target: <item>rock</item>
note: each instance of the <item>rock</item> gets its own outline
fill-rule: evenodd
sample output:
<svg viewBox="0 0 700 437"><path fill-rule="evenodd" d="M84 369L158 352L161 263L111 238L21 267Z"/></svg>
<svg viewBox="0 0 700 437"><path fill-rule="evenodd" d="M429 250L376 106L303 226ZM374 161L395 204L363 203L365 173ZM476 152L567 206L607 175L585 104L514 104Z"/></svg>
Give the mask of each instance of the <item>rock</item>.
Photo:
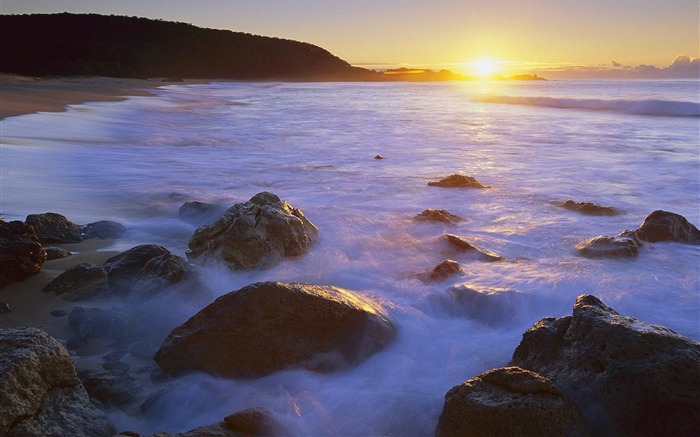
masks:
<svg viewBox="0 0 700 437"><path fill-rule="evenodd" d="M684 217L675 213L658 210L648 215L642 225L637 229L636 233L640 239L649 242L672 241L696 245L700 244L700 230L692 224Z"/></svg>
<svg viewBox="0 0 700 437"><path fill-rule="evenodd" d="M110 221L100 221L84 225L78 225L69 220L64 216L56 213L49 212L42 214L34 214L27 216L25 222L29 225L33 226L42 244L51 243L76 243L88 239L110 239L122 237L126 232L126 228L122 225L118 223Z"/></svg>
<svg viewBox="0 0 700 437"><path fill-rule="evenodd" d="M103 413L92 404L78 378L69 353L62 345L42 331L34 328L18 328L14 329L0 329L0 410L0 435L15 436L37 435L108 436L114 434L114 430Z"/></svg>
<svg viewBox="0 0 700 437"><path fill-rule="evenodd" d="M0 219L0 288L13 281L21 281L39 272L43 263L46 258L46 254L42 249L38 238L33 228L19 221L6 222Z"/></svg>
<svg viewBox="0 0 700 437"><path fill-rule="evenodd" d="M600 205L588 202L578 202L568 199L561 203L561 206L566 209L588 215L603 216L611 216L618 215L619 211L613 207Z"/></svg>
<svg viewBox="0 0 700 437"><path fill-rule="evenodd" d="M65 258L72 255L69 251L65 249L56 247L43 247L43 249L46 253L47 256L46 261L50 261L52 260Z"/></svg>
<svg viewBox="0 0 700 437"><path fill-rule="evenodd" d="M419 273L418 278L424 282L441 281L451 276L463 273L463 270L459 264L459 263L453 260L443 260L430 271Z"/></svg>
<svg viewBox="0 0 700 437"><path fill-rule="evenodd" d="M481 184L474 178L470 176L466 175L457 174L453 174L449 176L438 181L434 181L428 182L428 186L445 187L451 188L456 187L484 188L491 188Z"/></svg>
<svg viewBox="0 0 700 437"><path fill-rule="evenodd" d="M0 314L7 314L12 312L12 310L8 302L0 302Z"/></svg>
<svg viewBox="0 0 700 437"><path fill-rule="evenodd" d="M298 210L272 193L262 192L253 197L248 202L235 204L219 219L213 223L197 229L189 242L187 256L190 260L201 263L211 259L225 261L232 269L250 269L267 267L275 264L285 258L305 254L318 229Z"/></svg>
<svg viewBox="0 0 700 437"><path fill-rule="evenodd" d="M67 315L68 314L65 310L59 309L49 312L51 313L49 314L54 317L63 317Z"/></svg>
<svg viewBox="0 0 700 437"><path fill-rule="evenodd" d="M139 336L137 325L124 314L118 311L104 308L88 308L80 306L76 306L69 314L69 325L78 340L86 341L98 338L106 338L113 341L118 344L125 344L135 339Z"/></svg>
<svg viewBox="0 0 700 437"><path fill-rule="evenodd" d="M599 236L588 239L578 244L576 248L579 255L591 258L610 257L634 257L638 255L639 248L643 246L634 231L625 231L617 236Z"/></svg>
<svg viewBox="0 0 700 437"><path fill-rule="evenodd" d="M578 437L591 435L586 422L575 403L554 386L548 379L536 373L517 367L506 367L487 371L449 390L445 397L445 402L436 432L436 437L461 436L530 436L534 437L547 436L557 437L564 436Z"/></svg>
<svg viewBox="0 0 700 437"><path fill-rule="evenodd" d="M284 436L289 434L284 426L278 421L274 417L269 411L263 408L249 408L227 416L224 420L226 427L246 436Z"/></svg>
<svg viewBox="0 0 700 437"><path fill-rule="evenodd" d="M210 425L199 427L183 433L170 433L160 432L149 437L250 437L246 434L241 434L227 427L225 423L223 421Z"/></svg>
<svg viewBox="0 0 700 437"><path fill-rule="evenodd" d="M377 160L381 160L386 159L383 156L378 154L379 155L375 155L374 159Z"/></svg>
<svg viewBox="0 0 700 437"><path fill-rule="evenodd" d="M180 219L185 221L200 226L215 220L222 216L225 213L226 209L221 205L196 201L191 201L183 203L178 212Z"/></svg>
<svg viewBox="0 0 700 437"><path fill-rule="evenodd" d="M446 234L441 237L442 241L446 242L451 252L466 253L476 260L490 262L504 260L501 256L482 250L463 239L453 234Z"/></svg>
<svg viewBox="0 0 700 437"><path fill-rule="evenodd" d="M42 244L51 243L74 243L82 241L83 237L80 227L62 215L56 213L48 212L44 214L34 214L26 216L25 223L33 227Z"/></svg>
<svg viewBox="0 0 700 437"><path fill-rule="evenodd" d="M522 293L513 290L501 289L477 289L473 287L461 285L456 287L451 287L448 292L457 304L457 308L452 311L456 315L466 317L477 320L490 326L500 326L512 322L518 318L518 308L523 305L525 297Z"/></svg>
<svg viewBox="0 0 700 437"><path fill-rule="evenodd" d="M263 282L250 285L222 296L170 333L155 356L155 360L166 373L175 376L194 371L202 371L213 375L237 378L254 378L281 370L300 368L320 372L330 372L361 362L387 345L395 336L395 328L380 305L370 299L340 288L296 283Z"/></svg>
<svg viewBox="0 0 700 437"><path fill-rule="evenodd" d="M89 396L99 401L108 406L113 405L119 407L125 406L140 396L140 387L135 383L135 379L126 370L120 369L112 369L110 370L93 372L86 370L82 370L78 371L78 375Z"/></svg>
<svg viewBox="0 0 700 437"><path fill-rule="evenodd" d="M591 426L594 435L654 435L659 436L682 435L700 435L700 344L678 334L667 328L648 324L633 318L620 315L593 296L583 295L577 299L572 316L555 319L550 318L539 321L525 333L512 358L513 364L544 375L578 404Z"/></svg>
<svg viewBox="0 0 700 437"><path fill-rule="evenodd" d="M107 272L102 266L86 263L82 263L68 269L58 276L43 288L43 292L52 292L59 296L63 295L63 299L69 301L80 301L89 299L107 290Z"/></svg>
<svg viewBox="0 0 700 437"><path fill-rule="evenodd" d="M414 220L418 221L429 222L437 222L453 224L457 223L463 220L459 215L452 214L445 210L441 209L426 209L419 214L414 217Z"/></svg>

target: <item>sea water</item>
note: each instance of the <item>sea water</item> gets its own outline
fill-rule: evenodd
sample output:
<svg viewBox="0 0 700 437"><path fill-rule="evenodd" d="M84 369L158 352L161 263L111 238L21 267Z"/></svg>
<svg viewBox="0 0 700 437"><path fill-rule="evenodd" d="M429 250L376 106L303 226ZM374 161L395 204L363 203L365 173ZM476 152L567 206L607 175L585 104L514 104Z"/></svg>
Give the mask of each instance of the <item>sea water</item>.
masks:
<svg viewBox="0 0 700 437"><path fill-rule="evenodd" d="M252 380L235 381L194 374L163 384L144 385L143 398L159 391L144 414L137 406L109 413L118 430L179 432L218 421L230 413L249 407L266 407L296 435L433 435L447 390L485 370L507 365L525 330L541 318L569 315L578 294L594 294L622 314L667 327L700 341L700 247L667 242L646 244L637 258L591 259L578 256L574 248L581 240L637 228L650 212L659 209L678 213L700 226L700 83L696 81L540 81L532 82L402 83L222 83L163 86L151 97L76 105L61 113L40 113L1 120L1 212L5 220L23 220L28 213L59 212L78 224L114 219L128 227L130 233L109 249L122 250L145 243L161 244L182 257L196 225L178 218L178 207L191 199L228 206L270 190L302 211L321 230L309 253L265 270L235 272L214 264L199 271L214 297L258 281L304 282L339 286L382 301L399 332L391 346L356 367L330 374L291 370ZM439 238L449 232L503 257L504 261L483 263L446 251ZM156 300L154 312L167 312L171 317L153 317L161 336L199 310L198 306ZM623 213L616 216L586 216L559 207L565 198L613 206ZM427 284L416 277L447 258L459 261L465 273ZM456 172L473 176L490 189L446 189L426 185ZM426 208L444 209L465 219L457 224L420 223L411 219ZM467 288L488 293L495 306L485 301L466 312L449 292Z"/></svg>

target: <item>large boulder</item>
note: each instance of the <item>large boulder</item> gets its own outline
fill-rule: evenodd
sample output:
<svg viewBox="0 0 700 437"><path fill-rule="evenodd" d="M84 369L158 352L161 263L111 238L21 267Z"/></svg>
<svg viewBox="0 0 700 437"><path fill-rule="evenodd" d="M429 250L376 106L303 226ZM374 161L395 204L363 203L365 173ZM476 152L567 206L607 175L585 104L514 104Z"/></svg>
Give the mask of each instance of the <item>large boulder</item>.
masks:
<svg viewBox="0 0 700 437"><path fill-rule="evenodd" d="M617 236L601 236L590 238L581 242L576 246L576 250L579 255L590 258L615 257L634 257L639 254L639 250L642 244L634 231L625 231Z"/></svg>
<svg viewBox="0 0 700 437"><path fill-rule="evenodd" d="M386 346L395 337L395 328L380 305L370 299L340 288L296 283L263 282L250 285L222 296L170 333L155 356L155 360L166 373L174 376L194 371L202 371L213 375L238 378L254 378L285 369L301 368L321 372L334 371L360 362Z"/></svg>
<svg viewBox="0 0 700 437"><path fill-rule="evenodd" d="M118 238L122 236L126 233L126 228L122 225L118 223L109 221L101 221L92 223L85 225L78 225L71 221L61 214L48 212L43 214L31 214L26 217L25 222L34 228L42 244L51 243L76 243L88 239L107 239Z"/></svg>
<svg viewBox="0 0 700 437"><path fill-rule="evenodd" d="M10 282L17 281L21 281L39 272L43 263L46 259L46 253L42 250L40 242L33 228L25 223L18 221L6 222L0 219L0 288Z"/></svg>
<svg viewBox="0 0 700 437"><path fill-rule="evenodd" d="M458 174L453 174L438 181L434 181L428 182L428 186L442 187L453 188L490 188L490 187L483 185L474 178L470 176L466 175Z"/></svg>
<svg viewBox="0 0 700 437"><path fill-rule="evenodd" d="M577 299L572 316L542 319L526 332L512 359L513 364L544 375L577 403L588 420L595 435L663 436L678 435L700 435L700 344L667 328L648 324L633 318L620 315L593 296L583 295Z"/></svg>
<svg viewBox="0 0 700 437"><path fill-rule="evenodd" d="M638 228L636 232L640 239L650 242L672 241L696 245L700 244L700 230L686 219L685 217L671 212L656 210L647 216L643 224Z"/></svg>
<svg viewBox="0 0 700 437"><path fill-rule="evenodd" d="M92 404L78 378L69 353L62 345L42 331L34 328L18 328L14 329L0 329L0 435L15 436L41 435L90 436L109 436L114 434L114 430L103 413Z"/></svg>
<svg viewBox="0 0 700 437"><path fill-rule="evenodd" d="M508 437L512 436L553 437L579 437L591 435L586 422L575 403L554 386L548 379L536 373L516 367L506 367L488 371L452 388L445 396L445 402L436 432L436 437L479 436Z"/></svg>
<svg viewBox="0 0 700 437"><path fill-rule="evenodd" d="M307 219L301 211L295 208L272 193L264 192L257 194L247 202L235 204L218 220L197 229L189 242L187 256L190 260L201 262L211 259L225 261L232 269L250 269L267 267L275 264L284 258L302 255L307 251L317 231L317 227Z"/></svg>

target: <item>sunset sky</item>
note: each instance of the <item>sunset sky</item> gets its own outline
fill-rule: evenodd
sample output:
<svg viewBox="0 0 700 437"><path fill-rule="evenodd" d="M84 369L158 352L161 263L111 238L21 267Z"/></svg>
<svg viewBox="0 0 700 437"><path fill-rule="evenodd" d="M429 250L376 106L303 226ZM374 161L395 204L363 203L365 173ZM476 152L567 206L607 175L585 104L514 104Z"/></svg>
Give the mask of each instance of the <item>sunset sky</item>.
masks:
<svg viewBox="0 0 700 437"><path fill-rule="evenodd" d="M612 71L629 74L664 73L678 55L688 55L679 59L674 71L690 67L699 72L700 42L700 5L696 0L344 0L81 0L1 0L2 14L71 12L125 15L184 22L203 27L232 30L305 41L321 46L354 65L378 68L405 66L450 70L469 73L475 61L492 60L491 67L504 74L535 73L546 76L571 76L604 75Z"/></svg>

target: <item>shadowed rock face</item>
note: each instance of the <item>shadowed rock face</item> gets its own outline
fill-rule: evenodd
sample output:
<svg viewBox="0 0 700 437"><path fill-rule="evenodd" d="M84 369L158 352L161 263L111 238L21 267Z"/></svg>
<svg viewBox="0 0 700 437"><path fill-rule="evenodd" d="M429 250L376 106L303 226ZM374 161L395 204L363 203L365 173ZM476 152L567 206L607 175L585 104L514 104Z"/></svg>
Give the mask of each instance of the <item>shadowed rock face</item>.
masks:
<svg viewBox="0 0 700 437"><path fill-rule="evenodd" d="M650 242L672 241L696 245L700 244L700 230L692 224L683 216L670 212L658 210L648 215L642 225L638 228L636 232L640 239Z"/></svg>
<svg viewBox="0 0 700 437"><path fill-rule="evenodd" d="M322 372L330 372L362 361L388 344L395 337L395 329L378 303L352 292L335 287L293 283L264 282L253 284L222 296L169 334L154 359L167 374L178 375L194 371L202 371L214 375L238 378L253 378L284 369L301 368Z"/></svg>
<svg viewBox="0 0 700 437"><path fill-rule="evenodd" d="M196 230L188 245L187 257L194 262L204 262L211 259L223 261L233 269L252 269L272 266L286 257L294 257L306 253L317 231L316 226L308 220L300 210L296 209L272 193L262 192L253 197L248 202L235 204L223 216L213 223L203 226Z"/></svg>
<svg viewBox="0 0 700 437"><path fill-rule="evenodd" d="M18 328L14 329L0 329L0 410L0 435L15 436L41 435L102 436L111 436L115 432L104 414L92 404L78 378L69 353L62 345L42 331L32 328Z"/></svg>
<svg viewBox="0 0 700 437"><path fill-rule="evenodd" d="M430 181L427 185L431 186L453 188L462 188L466 187L475 188L488 188L490 187L481 184L474 178L470 176L466 175L457 174L453 174L449 176L438 181Z"/></svg>
<svg viewBox="0 0 700 437"><path fill-rule="evenodd" d="M572 316L555 319L543 319L528 330L514 353L512 363L545 376L578 404L591 425L594 435L700 435L700 344L661 326L650 325L633 318L620 315L593 296L583 295L577 299Z"/></svg>
<svg viewBox="0 0 700 437"><path fill-rule="evenodd" d="M445 403L436 432L437 437L460 436L528 436L537 437L586 436L590 435L587 424L574 402L565 395L543 376L517 367L506 367L488 371L452 388L445 396Z"/></svg>
<svg viewBox="0 0 700 437"><path fill-rule="evenodd" d="M43 263L46 259L47 255L42 249L38 238L33 228L25 223L18 221L6 222L0 219L0 288L10 282L17 281L21 281L39 272Z"/></svg>

